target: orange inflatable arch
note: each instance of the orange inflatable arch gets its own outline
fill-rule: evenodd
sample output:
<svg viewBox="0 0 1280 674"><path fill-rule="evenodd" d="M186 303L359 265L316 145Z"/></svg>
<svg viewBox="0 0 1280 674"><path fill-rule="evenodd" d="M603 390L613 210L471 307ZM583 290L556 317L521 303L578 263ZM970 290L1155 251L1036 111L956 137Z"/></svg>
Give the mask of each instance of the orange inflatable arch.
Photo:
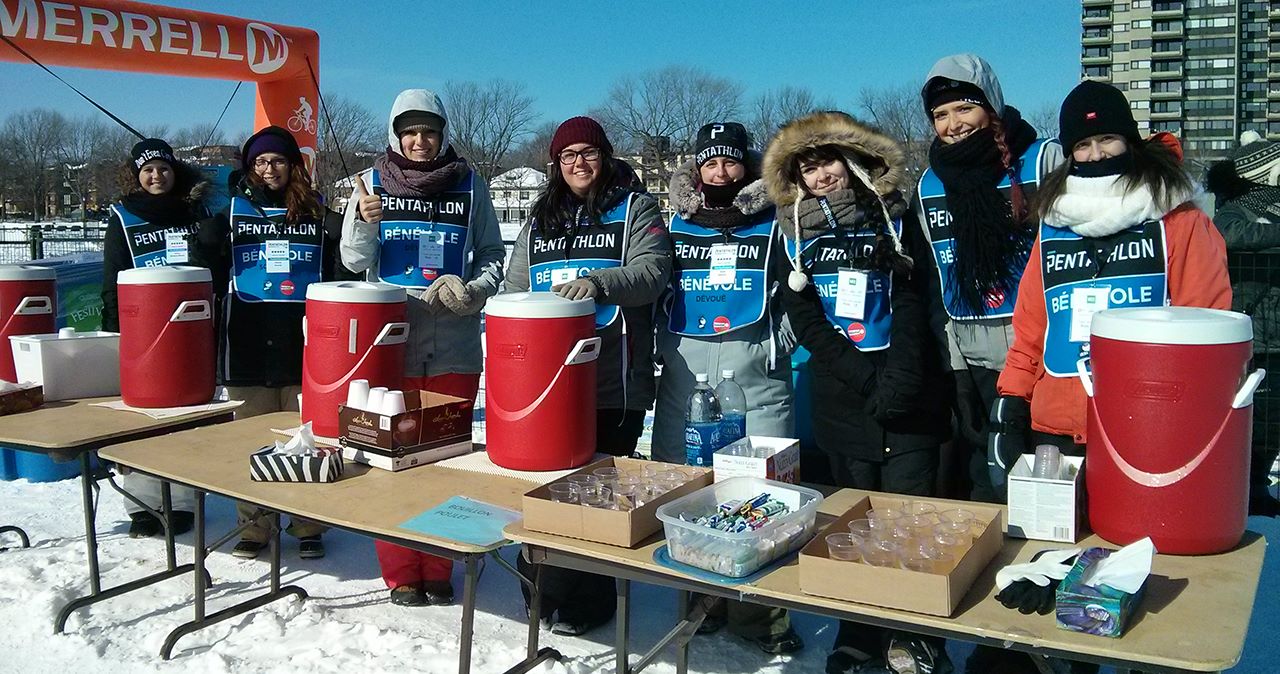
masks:
<svg viewBox="0 0 1280 674"><path fill-rule="evenodd" d="M315 31L184 9L120 0L95 0L88 2L59 2L47 0L0 0L0 32L43 64L248 81L257 83L255 130L273 124L290 129L301 147L310 169L314 170L316 139L320 109L317 103L319 35ZM0 60L27 61L9 46L0 44ZM315 80L308 68L314 68Z"/></svg>

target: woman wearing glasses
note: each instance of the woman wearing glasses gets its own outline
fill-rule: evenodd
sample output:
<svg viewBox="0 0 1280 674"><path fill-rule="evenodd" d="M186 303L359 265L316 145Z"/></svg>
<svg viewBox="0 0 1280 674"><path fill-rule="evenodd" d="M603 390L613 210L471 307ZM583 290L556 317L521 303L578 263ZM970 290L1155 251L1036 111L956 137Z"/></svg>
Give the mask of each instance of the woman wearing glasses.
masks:
<svg viewBox="0 0 1280 674"><path fill-rule="evenodd" d="M238 419L283 410L297 410L301 379L303 342L302 327L307 286L314 282L352 278L337 259L341 217L323 207L321 196L312 189L310 176L294 137L282 127L270 126L251 136L242 147L243 171L233 186L231 204L222 213L198 225L191 261L211 269L219 306L219 381L226 386L231 399L246 401L235 413ZM287 531L300 539L300 558L324 557L320 525L294 519ZM254 559L266 545L269 531L256 523L245 529L232 555ZM251 518L256 509L241 505L238 510L242 523Z"/></svg>
<svg viewBox="0 0 1280 674"><path fill-rule="evenodd" d="M450 145L445 107L435 93L422 89L402 90L393 103L388 124L388 147L358 182L344 218L341 248L343 262L353 271L366 272L369 279L407 288L409 329L404 386L475 400L482 366L480 311L502 282L505 250L487 184ZM450 560L379 541L375 545L382 572L393 604L409 606L442 605L453 602Z"/></svg>
<svg viewBox="0 0 1280 674"><path fill-rule="evenodd" d="M575 117L558 126L551 143L550 156L555 162L548 184L533 206L531 218L516 240L504 291L550 291L571 299L593 298L596 305L596 328L602 342L597 368L597 451L619 456L631 455L642 430L645 412L654 401L653 305L667 286L671 269L671 244L656 201L635 185L635 174L623 161L613 158L613 148L602 127L589 117ZM560 634L579 635L609 620L614 613L612 578L548 568L543 570L542 620L551 622L552 613L559 612L552 629Z"/></svg>

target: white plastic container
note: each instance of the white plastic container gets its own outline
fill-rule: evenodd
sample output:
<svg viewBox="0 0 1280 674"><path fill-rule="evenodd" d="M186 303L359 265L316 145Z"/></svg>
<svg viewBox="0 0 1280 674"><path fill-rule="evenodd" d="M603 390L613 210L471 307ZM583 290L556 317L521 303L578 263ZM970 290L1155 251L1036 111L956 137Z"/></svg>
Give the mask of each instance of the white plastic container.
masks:
<svg viewBox="0 0 1280 674"><path fill-rule="evenodd" d="M752 477L735 477L711 485L659 507L656 514L663 523L669 554L673 560L730 577L739 578L750 575L771 562L803 546L814 536L816 512L823 499L819 492L804 487ZM773 518L761 529L737 533L723 532L694 522L697 518L715 513L719 504L731 500L748 499L766 492L790 506L790 513Z"/></svg>
<svg viewBox="0 0 1280 674"><path fill-rule="evenodd" d="M97 331L77 332L72 328L64 328L55 334L9 336L18 381L38 383L44 387L44 399L48 401L120 395L119 360L119 333Z"/></svg>

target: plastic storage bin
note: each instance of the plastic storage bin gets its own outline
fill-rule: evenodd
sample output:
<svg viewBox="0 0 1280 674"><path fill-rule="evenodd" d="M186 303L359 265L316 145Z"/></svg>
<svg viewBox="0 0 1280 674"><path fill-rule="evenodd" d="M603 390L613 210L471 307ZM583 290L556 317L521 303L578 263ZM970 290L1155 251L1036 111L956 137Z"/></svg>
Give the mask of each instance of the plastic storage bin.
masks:
<svg viewBox="0 0 1280 674"><path fill-rule="evenodd" d="M815 535L816 512L823 499L819 492L800 486L752 477L736 477L709 486L659 507L656 515L663 523L669 556L676 561L726 576L737 578L748 576L775 560L801 547ZM720 503L731 500L752 498L766 491L791 506L791 513L773 519L761 529L739 533L724 532L697 524L692 520L714 513Z"/></svg>
<svg viewBox="0 0 1280 674"><path fill-rule="evenodd" d="M80 462L76 460L61 462L56 462L45 454L13 450L17 479L25 479L31 482L53 482L71 478L80 475Z"/></svg>
<svg viewBox="0 0 1280 674"><path fill-rule="evenodd" d="M0 448L0 480L9 481L18 479L16 464L13 450Z"/></svg>
<svg viewBox="0 0 1280 674"><path fill-rule="evenodd" d="M64 328L57 334L10 337L17 377L22 382L30 382L43 384L45 402L77 398L120 395L119 362L119 334L109 332L77 332L71 328Z"/></svg>

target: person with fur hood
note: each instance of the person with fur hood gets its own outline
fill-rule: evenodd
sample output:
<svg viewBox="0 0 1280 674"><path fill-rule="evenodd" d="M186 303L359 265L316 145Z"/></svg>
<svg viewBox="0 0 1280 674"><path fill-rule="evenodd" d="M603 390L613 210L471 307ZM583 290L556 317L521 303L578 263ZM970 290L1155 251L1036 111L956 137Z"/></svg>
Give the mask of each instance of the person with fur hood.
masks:
<svg viewBox="0 0 1280 674"><path fill-rule="evenodd" d="M674 250L672 279L657 319L656 350L663 372L658 376L652 448L653 459L686 464L685 435L686 406L698 373L706 373L713 382L730 369L747 399L746 434L790 438L794 434L790 331L783 329L784 315L775 292L775 258L781 254L774 209L760 176L760 155L750 150L750 138L742 123L718 122L705 125L697 132L694 156L677 169L671 180L671 202L676 211L669 225ZM789 653L800 649L804 643L791 627L786 610L730 600L717 605L701 624L700 633L713 632L727 622L731 633L752 641L768 653ZM721 256L728 250L731 266Z"/></svg>
<svg viewBox="0 0 1280 674"><path fill-rule="evenodd" d="M913 261L928 255L920 226L899 190L905 167L904 151L894 140L841 112L819 112L791 121L780 130L765 152L762 176L775 204L786 253L777 264L783 304L798 343L810 351L812 419L816 443L829 459L837 486L922 496L934 493L940 445L949 438L949 414L941 350L930 329L922 278ZM842 621L826 670L831 673L883 671L887 665L943 674L952 668L940 641Z"/></svg>
<svg viewBox="0 0 1280 674"><path fill-rule="evenodd" d="M388 146L371 168L359 175L344 215L341 246L343 260L353 272L365 273L368 279L405 287L408 293L407 315L410 326L406 351L404 387L430 391L476 400L482 366L480 311L502 282L505 250L487 184L449 142L448 116L439 96L422 88L402 91L393 102L388 121ZM392 603L405 606L446 605L453 601L450 560L377 540L375 548Z"/></svg>
<svg viewBox="0 0 1280 674"><path fill-rule="evenodd" d="M931 260L918 260L934 269L936 289L928 295L937 334L943 326L955 383L958 430L955 463L967 467L972 487L967 496L980 501L1004 502L1004 467L987 468L992 459L986 455L988 413L996 398L996 382L1012 340L1012 320L1019 282L1036 231L1029 223L1029 201L1043 177L1063 162L1062 150L1056 141L1040 139L1016 108L1005 103L999 80L989 63L974 54L958 54L942 58L930 69L921 92L925 112L937 133L929 149L929 166L919 180L916 207L930 245Z"/></svg>
<svg viewBox="0 0 1280 674"><path fill-rule="evenodd" d="M535 201L528 221L516 239L503 292L548 291L573 300L591 298L596 304L596 333L602 340L597 361L596 412L596 451L616 456L631 456L643 429L644 419L654 400L653 323L654 305L667 287L671 271L671 242L655 199L644 192L631 167L613 156L613 147L600 124L589 117L574 117L560 124L551 140L549 158L555 163L545 189ZM541 620L557 634L580 635L610 620L614 613L614 579L604 576L548 567L541 570ZM534 567L520 558L522 572L533 578Z"/></svg>
<svg viewBox="0 0 1280 674"><path fill-rule="evenodd" d="M1010 458L1030 451L1038 444L1055 444L1066 454L1082 455L1086 438L1086 395L1077 371L1077 362L1087 354L1088 336L1085 303L1100 309L1167 305L1230 309L1232 297L1223 239L1207 215L1193 203L1194 185L1182 168L1179 148L1160 135L1143 140L1123 92L1108 84L1085 80L1068 95L1061 106L1059 140L1069 154L1066 162L1042 181L1033 212L1041 222L1023 277L1013 319L1014 339L997 386L1000 397L993 411L992 448ZM1116 256L1120 249L1143 251L1139 256ZM1083 260L1083 265L1065 264L1067 260Z"/></svg>
<svg viewBox="0 0 1280 674"><path fill-rule="evenodd" d="M203 200L210 190L210 183L199 170L177 159L171 147L162 139L150 138L134 144L129 161L122 166L120 179L123 196L111 206L103 247L102 330L119 333L117 276L120 271L141 267L188 263L188 240L198 221L208 216ZM193 527L194 494L190 489L175 485L172 490L172 510L170 522L175 534L185 533ZM161 508L161 483L157 479L134 472L122 477L124 489L158 512ZM161 520L126 497L124 503L130 518L129 536L134 538L155 536L163 530Z"/></svg>

